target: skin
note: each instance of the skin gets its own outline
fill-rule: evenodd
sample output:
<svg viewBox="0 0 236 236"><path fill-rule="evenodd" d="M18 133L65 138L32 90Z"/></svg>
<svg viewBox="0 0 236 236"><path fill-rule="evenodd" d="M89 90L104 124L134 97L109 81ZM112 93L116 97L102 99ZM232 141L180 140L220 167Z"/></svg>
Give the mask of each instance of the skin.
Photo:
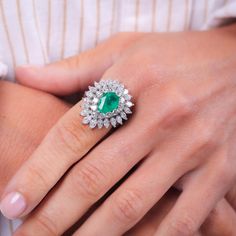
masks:
<svg viewBox="0 0 236 236"><path fill-rule="evenodd" d="M37 147L48 131L64 113L68 110L70 106L48 94L31 89L15 84L0 81L0 92L1 96L0 103L1 110L0 123L0 151L1 149L0 158L1 162L0 169L0 192L2 192L7 183L14 174L27 159ZM125 235L149 235L151 236L162 220L174 205L179 195L177 191L172 190L167 193L157 205L134 227ZM214 218L211 213L204 225L204 233L201 235L229 235L229 229L233 236L234 225L236 221L235 213L227 202L228 201L224 200L224 206L215 208ZM46 112L52 107L54 108L54 112ZM38 121L43 122L39 127ZM214 231L218 233L209 234ZM233 193L231 195L233 200L234 198ZM67 233L71 236L71 231ZM13 145L15 148L11 148Z"/></svg>
<svg viewBox="0 0 236 236"><path fill-rule="evenodd" d="M0 151L0 193L2 193L7 183L14 174L29 157L37 147L47 132L69 108L69 106L63 102L51 95L15 84L7 82L0 81ZM54 109L54 112L50 112L52 105ZM38 121L42 121L42 125L39 125Z"/></svg>
<svg viewBox="0 0 236 236"><path fill-rule="evenodd" d="M2 192L7 183L14 174L33 152L39 144L48 131L64 113L68 110L70 106L51 95L31 89L15 84L0 81L0 92L1 96L0 105L1 109L0 124L0 151L1 149L0 158L1 162L0 169L0 192ZM159 211L153 209L149 214L149 215L143 218L142 224L138 224L126 235L143 235L141 234L149 235L158 225L161 220L167 213L178 195L175 191L170 191L157 206L154 207ZM228 228L231 226L227 223L232 218L232 215L226 214L223 208L219 214L227 218L227 221L224 220L220 221L220 225L223 225ZM54 108L54 112L47 113L48 109L53 106ZM38 121L41 121L43 125L38 126ZM212 227L207 227L208 231ZM69 231L67 235L71 235ZM219 231L222 233L226 231ZM13 145L15 148L11 148Z"/></svg>
<svg viewBox="0 0 236 236"><path fill-rule="evenodd" d="M20 167L29 157L39 144L48 131L64 113L68 110L70 106L51 95L21 86L16 84L0 81L0 92L1 96L0 103L1 110L0 123L0 151L1 149L0 158L1 162L0 169L0 193L1 193L9 180ZM161 219L166 213L170 207L172 202L176 200L177 196L176 192L172 191L166 195L156 208L163 209L161 214L154 211L149 213L153 219L152 225L150 220L150 216L144 218L146 222L142 222L142 225L138 225L130 232L133 235L145 233L147 236L153 227L156 228ZM49 107L54 107L54 112L48 113L48 109L52 109ZM41 121L43 125L38 125L38 121ZM227 215L228 220L233 216ZM227 224L226 222L221 221L221 224ZM224 210L222 210L220 214L224 214ZM13 145L15 148L11 148Z"/></svg>
<svg viewBox="0 0 236 236"><path fill-rule="evenodd" d="M206 32L195 32L168 34L124 34L116 36L96 48L77 57L42 68L19 68L17 74L20 81L26 84L59 94L68 94L85 88L94 80L112 78L124 83L133 96L136 106L135 113L125 126L120 128L94 147L107 134L108 130L92 130L81 124L80 103L77 104L66 113L49 132L37 149L11 180L3 193L1 207L4 213L8 213L4 205L6 197L15 192L20 193L27 206L14 217L25 216L41 202L41 206L31 218L19 229L18 234L29 235L36 231L44 235L60 235L77 220L136 164L142 160L139 166L104 202L83 224L73 235L122 235L135 225L162 197L173 184L182 191L177 201L161 222L154 235L194 235L216 205L234 185L236 180L235 161L235 124L236 82L234 76L236 71L235 44L236 28L233 26ZM40 226L47 225L39 232ZM94 63L97 68L92 70ZM53 191L47 194L53 187Z"/></svg>

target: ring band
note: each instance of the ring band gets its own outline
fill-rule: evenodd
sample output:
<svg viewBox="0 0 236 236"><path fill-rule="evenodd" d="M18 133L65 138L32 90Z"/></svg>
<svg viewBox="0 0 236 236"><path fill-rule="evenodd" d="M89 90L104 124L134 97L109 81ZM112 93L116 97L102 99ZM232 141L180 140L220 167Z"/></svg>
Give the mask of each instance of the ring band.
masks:
<svg viewBox="0 0 236 236"><path fill-rule="evenodd" d="M125 86L116 80L103 80L94 83L94 86L89 86L89 90L85 92L85 96L83 97L82 110L80 114L84 117L82 121L83 124L89 125L89 127L93 129L97 126L99 129L103 127L108 128L111 126L115 127L118 125L122 125L124 120L128 119L127 115L132 114L131 108L134 104L131 102L132 97L129 93L128 89L125 88Z"/></svg>

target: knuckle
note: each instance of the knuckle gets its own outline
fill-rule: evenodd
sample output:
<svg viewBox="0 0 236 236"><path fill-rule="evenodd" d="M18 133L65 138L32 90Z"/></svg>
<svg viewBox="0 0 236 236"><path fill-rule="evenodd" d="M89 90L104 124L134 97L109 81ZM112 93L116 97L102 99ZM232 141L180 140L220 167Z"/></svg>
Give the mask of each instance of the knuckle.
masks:
<svg viewBox="0 0 236 236"><path fill-rule="evenodd" d="M63 67L66 69L70 70L72 69L79 68L81 64L82 60L82 58L84 54L79 55L81 56L73 56L66 59L61 62L62 64L63 62Z"/></svg>
<svg viewBox="0 0 236 236"><path fill-rule="evenodd" d="M81 64L82 58L80 58L84 56L81 55L79 56L72 57L70 60L67 60L68 64L67 62L68 66L69 70L71 68L79 68Z"/></svg>
<svg viewBox="0 0 236 236"><path fill-rule="evenodd" d="M48 216L44 214L41 214L31 218L27 221L20 227L15 231L14 236L31 236L33 232L29 231L29 224L33 225L30 227L33 227L41 232L41 234L50 236L58 236L59 234L59 233L55 224Z"/></svg>
<svg viewBox="0 0 236 236"><path fill-rule="evenodd" d="M126 223L129 222L134 222L136 221L142 216L143 212L143 201L141 195L138 191L132 190L127 190L119 195L114 197L111 204L113 215L114 213L114 218L120 222Z"/></svg>
<svg viewBox="0 0 236 236"><path fill-rule="evenodd" d="M201 121L199 125L198 123L195 127L195 131L192 131L197 135L192 135L195 137L197 137L196 143L195 143L197 148L199 151L204 150L210 150L214 148L218 145L219 141L218 142L217 137L215 134L214 126L213 128L208 122L207 126L205 121Z"/></svg>
<svg viewBox="0 0 236 236"><path fill-rule="evenodd" d="M207 145L213 144L213 133L212 129L208 126L207 125L203 125L201 129L198 131L199 133L200 144L204 146L209 146Z"/></svg>
<svg viewBox="0 0 236 236"><path fill-rule="evenodd" d="M73 170L71 176L72 186L74 187L78 187L76 191L77 191L85 197L90 199L92 200L97 199L102 195L105 190L107 184L106 181L107 177L104 173L102 169L94 164L87 162L82 165L82 166L78 165L78 167Z"/></svg>
<svg viewBox="0 0 236 236"><path fill-rule="evenodd" d="M139 35L140 38L141 34L140 33L134 32L118 32L111 36L108 40L104 42L105 45L103 46L109 47L109 46L113 48L114 46L115 45L118 50L121 51L127 46L131 43L137 40ZM104 44L103 43L99 45L99 46Z"/></svg>
<svg viewBox="0 0 236 236"><path fill-rule="evenodd" d="M58 141L59 147L64 148L68 151L76 155L76 156L85 148L86 142L88 139L88 135L87 129L84 128L80 123L81 122L70 121L72 122L60 122L55 128L54 132L54 137L56 137Z"/></svg>
<svg viewBox="0 0 236 236"><path fill-rule="evenodd" d="M233 184L235 181L235 171L233 166L232 168L232 164L226 159L228 158L221 158L223 159L219 160L215 168L217 174L218 180L218 184L221 186L225 186L229 184Z"/></svg>
<svg viewBox="0 0 236 236"><path fill-rule="evenodd" d="M214 209L211 211L206 219L205 224L204 222L205 226L207 226L208 227L216 225L218 222L219 224L219 220L217 220L221 217L222 211L221 212L222 206L222 204L221 203L225 200L220 200L222 201L218 202Z"/></svg>
<svg viewBox="0 0 236 236"><path fill-rule="evenodd" d="M170 223L169 228L172 233L173 231L173 235L177 235L186 236L193 235L196 231L195 224L193 218L189 216L184 216L186 217L181 216L180 218L175 220Z"/></svg>
<svg viewBox="0 0 236 236"><path fill-rule="evenodd" d="M58 231L57 227L53 220L45 213L42 213L38 215L38 216L34 218L35 223L42 232L44 232L44 235L57 236L59 234Z"/></svg>
<svg viewBox="0 0 236 236"><path fill-rule="evenodd" d="M116 145L113 145L107 146L105 151L101 151L100 157L101 155L100 162L105 166L110 167L110 169L111 171L111 168L114 168L112 164L117 160L117 157L126 157L125 165L128 169L129 167L129 157L130 157L132 152L131 151L135 145L132 139L126 140L124 140L121 136L120 138L115 140ZM101 157L104 156L105 158ZM111 162L112 160L113 162L113 163ZM107 170L108 172L109 170L109 169ZM107 158L108 157L110 158Z"/></svg>
<svg viewBox="0 0 236 236"><path fill-rule="evenodd" d="M26 177L24 179L29 182L28 183L24 183L25 186L29 186L27 187L30 188L30 186L35 186L33 185L32 184L32 180L37 180L37 189L43 189L47 188L49 182L50 176L45 174L45 170L41 167L41 169L39 166L29 165L27 168ZM31 189L30 192L32 192L35 190Z"/></svg>
<svg viewBox="0 0 236 236"><path fill-rule="evenodd" d="M71 64L72 64L72 68L79 68L85 63L83 62L89 61L93 62L94 60L95 58L96 60L96 55L93 50L89 50L83 53L78 56L72 57Z"/></svg>
<svg viewBox="0 0 236 236"><path fill-rule="evenodd" d="M209 155L211 156L211 155L219 146L221 141L218 137L216 129L210 123L206 122L203 120L199 120L198 118L194 119L193 121L189 123L189 125L187 129L188 131L191 135L192 136L191 143L188 150L187 155L184 155L182 159L186 161L190 160L192 164L199 164L209 159ZM206 155L206 153L211 153L208 155Z"/></svg>
<svg viewBox="0 0 236 236"><path fill-rule="evenodd" d="M167 110L166 110L162 120L161 119L161 124L162 128L170 128L175 125L181 123L179 122L184 121L184 118L188 117L192 114L195 109L193 102L188 98L180 91L173 85L169 85L169 84L163 88L161 92L162 92L161 99L163 100L163 104L165 104Z"/></svg>

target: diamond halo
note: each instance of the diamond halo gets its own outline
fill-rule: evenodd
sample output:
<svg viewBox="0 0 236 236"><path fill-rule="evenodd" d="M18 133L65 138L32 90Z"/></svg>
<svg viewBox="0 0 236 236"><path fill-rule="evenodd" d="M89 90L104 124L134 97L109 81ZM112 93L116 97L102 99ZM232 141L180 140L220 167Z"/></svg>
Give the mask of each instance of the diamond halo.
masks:
<svg viewBox="0 0 236 236"><path fill-rule="evenodd" d="M93 86L89 86L89 90L85 92L84 98L83 96L82 110L80 114L84 117L82 121L83 124L89 125L89 127L93 129L93 128L98 127L100 130L102 127L109 128L110 126L117 127L117 125L122 125L124 120L127 120L129 114L132 114L131 108L134 104L132 102L132 97L127 90L123 84L116 80L102 80L98 82L95 82ZM119 105L114 107L114 103Z"/></svg>

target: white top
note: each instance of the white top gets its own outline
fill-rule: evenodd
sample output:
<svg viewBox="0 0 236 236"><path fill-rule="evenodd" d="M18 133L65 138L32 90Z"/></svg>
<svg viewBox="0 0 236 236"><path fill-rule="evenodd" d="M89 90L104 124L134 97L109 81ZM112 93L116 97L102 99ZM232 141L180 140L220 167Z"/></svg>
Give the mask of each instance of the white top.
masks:
<svg viewBox="0 0 236 236"><path fill-rule="evenodd" d="M0 61L7 65L9 72L5 79L14 81L14 66L22 64L44 64L70 56L78 54L82 51L94 47L100 42L118 32L129 31L158 32L193 30L201 30L219 26L227 21L231 18L236 17L236 0L0 0ZM0 221L0 235L7 236L10 234L11 230L6 220L2 218ZM6 74L6 67L0 64L0 75Z"/></svg>

